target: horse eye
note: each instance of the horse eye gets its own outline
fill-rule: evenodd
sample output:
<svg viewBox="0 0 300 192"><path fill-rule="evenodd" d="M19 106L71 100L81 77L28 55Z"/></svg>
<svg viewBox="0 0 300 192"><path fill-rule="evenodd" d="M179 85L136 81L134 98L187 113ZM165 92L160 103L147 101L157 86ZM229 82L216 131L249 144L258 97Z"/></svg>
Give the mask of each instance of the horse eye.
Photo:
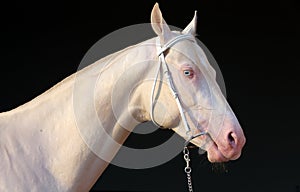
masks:
<svg viewBox="0 0 300 192"><path fill-rule="evenodd" d="M184 70L183 72L186 77L190 78L194 77L192 76L194 75L192 70Z"/></svg>

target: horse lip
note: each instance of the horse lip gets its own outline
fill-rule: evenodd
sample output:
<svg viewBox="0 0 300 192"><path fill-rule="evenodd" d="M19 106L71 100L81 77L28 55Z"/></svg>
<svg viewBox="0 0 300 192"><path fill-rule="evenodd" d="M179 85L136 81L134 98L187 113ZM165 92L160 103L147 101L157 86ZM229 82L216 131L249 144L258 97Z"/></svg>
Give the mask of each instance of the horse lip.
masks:
<svg viewBox="0 0 300 192"><path fill-rule="evenodd" d="M205 140L207 141L202 145L200 145L200 146L195 143L198 147L207 152L207 155L210 162L227 162L231 160L235 160L240 157L241 153L241 152L225 154L225 152L214 140L211 136L209 132L204 129L204 131L207 133L198 137L202 137L203 140ZM198 128L199 132L197 130L196 134L197 134L203 131L199 129ZM209 139L207 140L205 139Z"/></svg>
<svg viewBox="0 0 300 192"><path fill-rule="evenodd" d="M227 162L232 159L229 159L231 158L226 157L218 147L216 143L212 140L213 141L213 145L209 147L209 149L207 151L208 160L213 163L218 162Z"/></svg>
<svg viewBox="0 0 300 192"><path fill-rule="evenodd" d="M226 157L218 147L218 146L214 140L213 140L209 134L208 132L206 135L198 136L200 137L204 137L201 139L209 138L209 142L208 140L205 144L199 146L199 143L193 142L192 140L192 144L193 143L200 148L199 153L200 155L203 154L203 151L206 151L207 153L208 160L213 163L216 162L227 162L235 159Z"/></svg>
<svg viewBox="0 0 300 192"><path fill-rule="evenodd" d="M214 163L215 162L228 162L228 161L237 159L240 155L241 154L236 154L239 156L233 155L235 156L228 155L230 156L225 155L224 152L213 139L210 135L208 131L207 134L205 136L209 138L211 144L210 145L212 146L208 146L208 148L204 149L207 151L207 155L210 162Z"/></svg>
<svg viewBox="0 0 300 192"><path fill-rule="evenodd" d="M228 153L227 154L226 149L224 149L221 147L211 138L212 143L213 143L207 150L208 153L218 154L216 155L220 156L216 158L219 160L213 162L226 162L231 160L235 160L239 158L241 155L241 151L230 152Z"/></svg>

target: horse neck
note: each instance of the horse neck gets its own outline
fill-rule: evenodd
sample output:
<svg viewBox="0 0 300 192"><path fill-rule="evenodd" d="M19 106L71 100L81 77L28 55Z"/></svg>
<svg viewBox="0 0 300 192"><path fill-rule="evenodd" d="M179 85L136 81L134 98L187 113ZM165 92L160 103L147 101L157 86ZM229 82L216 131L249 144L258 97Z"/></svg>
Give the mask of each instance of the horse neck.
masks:
<svg viewBox="0 0 300 192"><path fill-rule="evenodd" d="M1 114L0 131L0 149L8 150L9 164L15 163L19 169L16 174L24 176L24 183L28 182L25 178L32 178L31 171L36 176L40 175L52 181L53 186L65 191L87 191L102 173L107 165L117 152L120 145L112 145L111 138L120 144L124 142L130 132L140 121L144 121L145 116L134 116L143 112L143 105L137 105L142 99L138 93L132 95L128 103L118 103L116 116L112 103L117 101L121 98L127 98L125 94L133 90L135 85L149 69L147 62L153 59L155 46L137 46L129 48L100 60L67 78L53 88L24 105L6 113ZM140 71L137 76L137 68L134 64L140 64ZM145 61L142 63L135 63L131 61ZM150 39L146 44L154 41ZM135 119L135 121L128 121L128 119ZM44 185L45 183L36 184L34 185ZM2 132L5 132L5 139L3 136Z"/></svg>

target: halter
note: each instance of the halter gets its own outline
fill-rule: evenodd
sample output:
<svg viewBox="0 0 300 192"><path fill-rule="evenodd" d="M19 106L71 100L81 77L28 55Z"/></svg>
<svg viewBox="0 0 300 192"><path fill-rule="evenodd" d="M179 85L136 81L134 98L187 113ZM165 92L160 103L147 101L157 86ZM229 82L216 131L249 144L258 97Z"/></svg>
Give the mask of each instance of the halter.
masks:
<svg viewBox="0 0 300 192"><path fill-rule="evenodd" d="M191 35L180 35L175 37L166 43L165 45L161 46L159 36L156 40L157 55L159 58L159 62L151 92L150 103L150 116L152 121L156 126L161 127L154 119L153 112L154 114L154 103L153 105L154 97L154 93L159 72L161 67L162 67L163 71L163 75L167 76L166 77L167 83L170 90L175 100L180 113L181 118L185 129L186 131L187 138L188 138L185 143L185 146L187 146L189 142L193 139L202 135L204 135L208 133L204 131L202 131L195 135L193 135L191 129L188 124L184 112L180 99L174 84L169 70L167 62L166 63L164 52L168 49L170 48L178 42L184 40L189 40L195 42L194 37Z"/></svg>

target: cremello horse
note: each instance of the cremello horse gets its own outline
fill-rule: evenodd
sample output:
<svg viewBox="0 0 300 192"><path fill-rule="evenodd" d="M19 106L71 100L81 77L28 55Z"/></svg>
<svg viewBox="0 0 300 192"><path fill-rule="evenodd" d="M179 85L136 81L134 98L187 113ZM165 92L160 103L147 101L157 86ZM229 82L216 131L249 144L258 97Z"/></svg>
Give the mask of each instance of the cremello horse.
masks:
<svg viewBox="0 0 300 192"><path fill-rule="evenodd" d="M89 118L96 111L106 130L116 142L122 144L138 122L144 122L152 120L162 128L171 128L187 140L201 132L206 133L190 141L207 151L208 159L212 162L222 162L237 159L245 142L243 132L237 120L224 98L219 88L211 84L216 84L213 70L210 66L201 48L195 42L196 16L192 21L182 32L172 32L166 24L157 5L152 9L151 20L152 28L159 37L151 39L108 56L83 69L67 78L43 94L29 102L15 109L0 114L0 192L37 191L78 191L82 192L90 189L105 169L109 163L98 157L83 140L77 127L79 121L82 126L91 127L97 129L97 123L91 122ZM126 129L122 128L118 120L113 117L111 98L117 95L118 99L128 92L131 88L131 95L127 106L118 105L124 119L129 119L133 116L136 121L127 123ZM106 153L108 158L112 160L119 148L111 147L106 137L100 135L97 141L102 153ZM126 70L133 66L134 61L143 61L124 81L124 85L116 92L112 92L114 84ZM85 90L91 83L94 87L94 94L93 109L88 108L90 100L85 99ZM155 70L160 74L150 81L142 80L148 75L156 74ZM74 101L74 83L79 90L76 98L82 98ZM169 70L167 76L162 72L164 68ZM80 102L76 104L76 115L74 115L74 102ZM134 90L127 83L135 84ZM157 102L162 103L165 107L156 104ZM190 113L183 112L183 108ZM179 126L183 123L189 125ZM91 138L94 133L90 133Z"/></svg>

